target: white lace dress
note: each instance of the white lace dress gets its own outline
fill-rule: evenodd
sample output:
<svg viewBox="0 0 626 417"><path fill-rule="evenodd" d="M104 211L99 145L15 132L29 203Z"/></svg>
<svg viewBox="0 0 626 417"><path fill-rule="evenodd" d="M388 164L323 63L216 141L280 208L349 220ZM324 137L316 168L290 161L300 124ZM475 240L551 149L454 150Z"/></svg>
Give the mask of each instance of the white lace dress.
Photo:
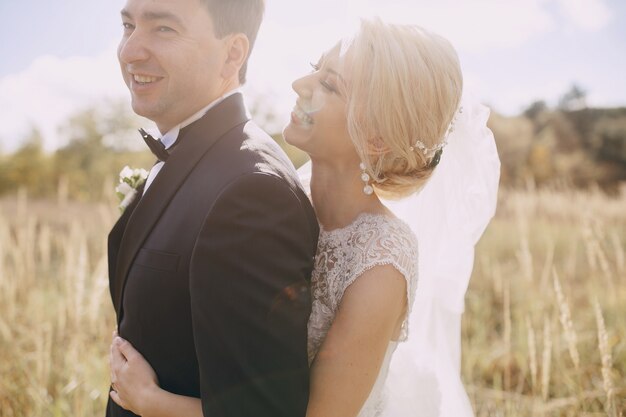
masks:
<svg viewBox="0 0 626 417"><path fill-rule="evenodd" d="M380 415L384 406L383 390L389 367L390 361L398 341L404 341L407 337L408 321L417 283L417 242L413 233L405 223L398 219L386 215L363 213L357 217L353 223L346 227L329 231L321 229L312 280L312 311L308 325L308 344L309 364L313 361L332 323L346 288L367 270L380 265L392 265L405 277L407 284L407 314L403 323L401 333L397 341L390 341L380 372L368 398L357 417L374 417Z"/></svg>

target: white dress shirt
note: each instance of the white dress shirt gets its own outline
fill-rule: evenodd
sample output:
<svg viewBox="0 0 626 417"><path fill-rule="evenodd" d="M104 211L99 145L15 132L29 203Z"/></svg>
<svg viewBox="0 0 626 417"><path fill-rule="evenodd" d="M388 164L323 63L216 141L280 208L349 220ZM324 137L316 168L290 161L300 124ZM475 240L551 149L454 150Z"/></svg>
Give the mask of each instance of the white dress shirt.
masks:
<svg viewBox="0 0 626 417"><path fill-rule="evenodd" d="M207 112L228 97L236 93L241 92L241 88L237 88L228 92L216 100L212 102L190 117L174 127L164 134L156 129L157 133L154 137L159 137L166 150L170 148L177 140L180 130L203 117ZM147 178L143 193L145 194L146 191L152 183L164 165L164 161L158 161L151 169Z"/></svg>

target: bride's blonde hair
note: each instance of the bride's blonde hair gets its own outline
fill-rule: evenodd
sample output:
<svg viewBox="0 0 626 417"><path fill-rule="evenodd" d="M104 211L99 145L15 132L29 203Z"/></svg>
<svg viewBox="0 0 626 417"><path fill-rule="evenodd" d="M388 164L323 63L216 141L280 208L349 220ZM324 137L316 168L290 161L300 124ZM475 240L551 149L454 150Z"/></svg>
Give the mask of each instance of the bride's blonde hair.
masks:
<svg viewBox="0 0 626 417"><path fill-rule="evenodd" d="M347 115L348 129L357 151L373 180L372 184L378 193L391 198L405 196L421 188L432 173L435 164L431 164L432 155L426 155L414 145L419 140L428 148L432 148L444 140L449 126L460 103L463 81L458 57L453 47L446 39L416 26L386 24L378 20L362 21L360 29L349 44L350 65L347 80Z"/></svg>

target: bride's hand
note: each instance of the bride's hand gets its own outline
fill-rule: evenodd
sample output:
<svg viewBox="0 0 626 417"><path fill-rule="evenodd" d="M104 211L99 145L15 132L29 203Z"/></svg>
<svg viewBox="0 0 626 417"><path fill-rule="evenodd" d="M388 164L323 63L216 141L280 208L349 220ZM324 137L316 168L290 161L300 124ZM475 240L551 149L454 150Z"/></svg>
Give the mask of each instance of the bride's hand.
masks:
<svg viewBox="0 0 626 417"><path fill-rule="evenodd" d="M113 389L110 393L111 399L121 407L138 415L142 415L142 411L145 405L149 404L149 399L159 388L157 376L153 369L141 354L128 341L116 336L111 345L110 361L111 379Z"/></svg>

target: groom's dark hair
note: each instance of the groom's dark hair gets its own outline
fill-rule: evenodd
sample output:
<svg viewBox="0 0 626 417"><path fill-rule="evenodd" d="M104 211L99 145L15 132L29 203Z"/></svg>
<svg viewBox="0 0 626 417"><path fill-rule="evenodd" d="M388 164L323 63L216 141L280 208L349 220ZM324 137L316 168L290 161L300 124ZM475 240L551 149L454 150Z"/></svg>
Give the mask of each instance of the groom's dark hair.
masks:
<svg viewBox="0 0 626 417"><path fill-rule="evenodd" d="M206 5L212 18L216 37L221 39L225 36L235 33L242 33L246 35L249 41L250 46L248 56L244 62L239 72L239 80L241 84L245 84L248 59L253 48L263 16L265 7L265 0L202 0Z"/></svg>

